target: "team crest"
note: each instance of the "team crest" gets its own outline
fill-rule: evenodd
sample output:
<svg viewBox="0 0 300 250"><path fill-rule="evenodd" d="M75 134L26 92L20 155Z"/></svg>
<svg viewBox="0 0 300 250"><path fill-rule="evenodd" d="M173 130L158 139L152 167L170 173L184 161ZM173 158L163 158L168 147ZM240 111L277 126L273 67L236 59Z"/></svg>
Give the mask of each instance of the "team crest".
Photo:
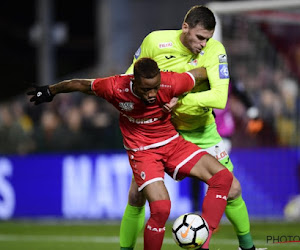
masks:
<svg viewBox="0 0 300 250"><path fill-rule="evenodd" d="M218 155L220 151L219 146L217 144L214 149L216 155Z"/></svg>
<svg viewBox="0 0 300 250"><path fill-rule="evenodd" d="M196 59L192 59L188 64L195 66L199 65L198 64L198 60Z"/></svg>
<svg viewBox="0 0 300 250"><path fill-rule="evenodd" d="M134 103L132 102L121 102L120 101L119 106L121 109L121 110L126 111L130 111L134 109Z"/></svg>

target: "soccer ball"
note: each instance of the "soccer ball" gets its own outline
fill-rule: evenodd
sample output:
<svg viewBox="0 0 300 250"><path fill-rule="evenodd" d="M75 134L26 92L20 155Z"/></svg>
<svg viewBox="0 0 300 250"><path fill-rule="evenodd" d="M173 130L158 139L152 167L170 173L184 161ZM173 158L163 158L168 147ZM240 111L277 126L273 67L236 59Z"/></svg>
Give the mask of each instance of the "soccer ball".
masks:
<svg viewBox="0 0 300 250"><path fill-rule="evenodd" d="M182 248L187 249L198 249L204 244L208 237L209 232L209 228L207 222L199 215L191 213L186 213L177 218L174 223L172 229L172 233L174 241Z"/></svg>

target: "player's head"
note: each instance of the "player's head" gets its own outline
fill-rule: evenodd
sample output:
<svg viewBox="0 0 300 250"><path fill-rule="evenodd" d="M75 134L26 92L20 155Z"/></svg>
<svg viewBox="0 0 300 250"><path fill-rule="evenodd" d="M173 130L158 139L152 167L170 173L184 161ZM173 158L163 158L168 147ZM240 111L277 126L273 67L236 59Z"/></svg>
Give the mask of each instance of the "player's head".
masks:
<svg viewBox="0 0 300 250"><path fill-rule="evenodd" d="M187 13L184 19L182 26L182 33L180 39L184 46L188 48L191 52L195 54L199 54L201 50L205 47L207 42L213 35L216 23L215 17L212 11L208 7L198 5L191 8Z"/></svg>
<svg viewBox="0 0 300 250"><path fill-rule="evenodd" d="M157 64L153 59L149 58L142 58L138 60L137 60L134 65L134 78L132 79L133 83L133 90L135 94L141 98L144 102L148 104L152 104L155 103L158 90L159 90L161 80L160 71Z"/></svg>

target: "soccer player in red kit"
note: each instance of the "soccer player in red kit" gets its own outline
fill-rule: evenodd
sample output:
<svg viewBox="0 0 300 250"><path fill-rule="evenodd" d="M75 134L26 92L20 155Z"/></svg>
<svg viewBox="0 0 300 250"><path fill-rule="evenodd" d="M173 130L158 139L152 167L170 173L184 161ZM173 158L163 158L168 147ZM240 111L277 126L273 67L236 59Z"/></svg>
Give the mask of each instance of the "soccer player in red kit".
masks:
<svg viewBox="0 0 300 250"><path fill-rule="evenodd" d="M213 157L202 150L194 144L183 139L175 129L171 122L171 114L165 111L164 107L174 96L178 96L192 89L195 83L207 78L205 68L197 68L185 73L165 72L160 72L156 62L149 58L141 58L134 64L134 75L119 75L105 78L91 79L80 79L66 80L56 84L39 87L27 94L34 96L29 100L36 104L51 101L56 94L77 91L89 94L94 94L107 100L120 112L120 128L123 136L124 144L139 192L142 192L150 204L150 217L145 227L144 234L144 250L160 250L162 245L165 229L165 224L169 216L171 205L169 194L164 184L164 173L169 174L174 180L180 180L187 176L194 177L206 182L209 187L203 203L202 215L206 220L211 230L215 229L218 225L226 207L226 201L233 177L231 173Z"/></svg>

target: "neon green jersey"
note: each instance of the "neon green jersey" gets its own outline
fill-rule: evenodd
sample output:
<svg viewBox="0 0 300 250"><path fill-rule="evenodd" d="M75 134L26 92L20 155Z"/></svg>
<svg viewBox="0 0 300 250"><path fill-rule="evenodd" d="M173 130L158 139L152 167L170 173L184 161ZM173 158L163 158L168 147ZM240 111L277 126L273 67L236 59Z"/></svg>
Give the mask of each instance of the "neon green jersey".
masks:
<svg viewBox="0 0 300 250"><path fill-rule="evenodd" d="M212 108L224 108L227 102L229 77L226 52L224 46L218 41L211 38L201 52L196 56L182 44L180 40L181 30L166 30L164 31L155 31L146 36L137 52L135 53L133 63L129 68L126 73L133 73L133 65L136 60L143 57L149 57L155 60L162 71L184 72L199 67L205 67L207 71L208 81L194 88L190 94L180 97L177 105L173 112L173 122L176 128L180 130L190 130L209 125L215 122L212 112Z"/></svg>

